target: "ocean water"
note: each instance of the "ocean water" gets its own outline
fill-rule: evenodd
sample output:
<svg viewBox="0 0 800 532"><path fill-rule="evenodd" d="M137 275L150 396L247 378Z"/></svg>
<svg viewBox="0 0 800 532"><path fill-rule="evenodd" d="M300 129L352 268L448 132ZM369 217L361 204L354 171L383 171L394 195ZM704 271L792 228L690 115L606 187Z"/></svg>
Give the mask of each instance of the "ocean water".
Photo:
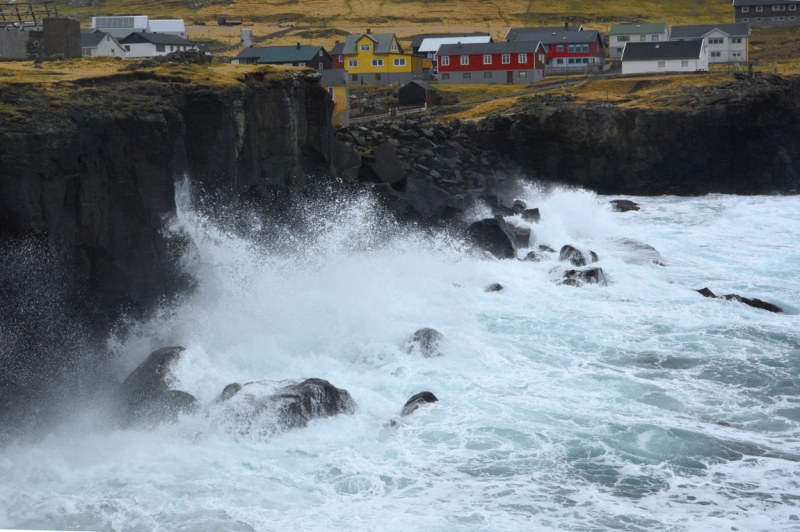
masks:
<svg viewBox="0 0 800 532"><path fill-rule="evenodd" d="M270 239L236 236L182 204L173 229L189 234L197 248L184 261L200 282L196 295L111 342L121 380L157 347L182 344L188 350L174 370L174 387L194 394L204 409L173 424L147 430L109 428L105 404L76 405L72 414L42 439L0 448L0 528L149 531L426 530L560 530L579 531L800 530L800 226L798 197L632 198L643 206L640 212L612 213L606 199L585 191L528 187L521 196L542 211L541 223L532 225L537 245L575 245L596 251L610 284L577 288L556 284L557 253L542 262L496 261L471 253L460 240L397 226L367 197L308 206L301 215L307 236ZM203 412L228 383L319 377L349 391L359 407L354 415L313 421L308 427L269 437L237 432L235 424ZM406 338L423 326L443 332L442 357L420 358L401 349ZM692 290L707 287L719 294L735 293L774 302L788 311L777 315L732 302L704 298ZM430 390L441 400L388 427L409 396ZM621 239L634 239L657 248L664 267L624 245ZM504 291L486 294L483 287L498 281Z"/></svg>

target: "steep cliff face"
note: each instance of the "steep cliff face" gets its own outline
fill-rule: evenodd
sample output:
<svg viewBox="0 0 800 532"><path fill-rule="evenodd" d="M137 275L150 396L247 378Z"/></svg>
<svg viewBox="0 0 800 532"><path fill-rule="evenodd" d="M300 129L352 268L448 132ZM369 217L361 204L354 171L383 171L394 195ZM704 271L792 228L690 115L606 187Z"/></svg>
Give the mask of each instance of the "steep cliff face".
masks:
<svg viewBox="0 0 800 532"><path fill-rule="evenodd" d="M232 199L263 187L277 188L304 182L306 176L330 172L331 110L325 91L313 77L303 73L278 73L268 69L252 70L232 82L207 81L189 68L191 80L177 67L127 73L48 86L6 83L2 103L14 112L0 123L0 230L6 235L45 235L79 277L87 280L93 308L110 321L119 310L145 311L184 288L186 283L174 266L177 251L164 234L165 223L175 211L175 180L187 174L205 192Z"/></svg>
<svg viewBox="0 0 800 532"><path fill-rule="evenodd" d="M493 115L479 123L475 136L479 142L511 157L533 177L581 186L605 194L653 195L662 194L691 195L710 193L760 194L797 192L800 188L800 80L761 75L753 80L741 80L724 88L705 88L670 106L662 108L624 107L599 103L581 104L533 99L518 113L508 116Z"/></svg>

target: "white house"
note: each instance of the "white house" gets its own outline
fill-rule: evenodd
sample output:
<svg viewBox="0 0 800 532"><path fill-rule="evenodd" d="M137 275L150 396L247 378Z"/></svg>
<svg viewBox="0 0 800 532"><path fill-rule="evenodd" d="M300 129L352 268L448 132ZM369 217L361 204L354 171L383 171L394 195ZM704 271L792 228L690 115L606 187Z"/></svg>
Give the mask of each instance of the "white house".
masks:
<svg viewBox="0 0 800 532"><path fill-rule="evenodd" d="M670 34L666 23L645 23L643 24L615 24L611 26L609 34L609 56L612 58L620 58L626 43L631 42L664 42L669 40Z"/></svg>
<svg viewBox="0 0 800 532"><path fill-rule="evenodd" d="M704 40L686 40L688 41L650 42L626 42L622 57L622 75L664 72L692 72L708 70L708 59L706 46Z"/></svg>
<svg viewBox="0 0 800 532"><path fill-rule="evenodd" d="M748 41L750 34L750 27L748 23L735 23L737 24L674 26L669 40L675 41L696 40L702 40L706 43L710 63L733 63L747 61Z"/></svg>
<svg viewBox="0 0 800 532"><path fill-rule="evenodd" d="M107 17L92 17L92 29L102 31L110 34L117 39L121 39L134 32L149 32L148 16L109 16Z"/></svg>
<svg viewBox="0 0 800 532"><path fill-rule="evenodd" d="M160 19L158 20L149 20L149 31L153 33L158 33L175 35L181 37L186 38L186 30L184 20L180 19Z"/></svg>
<svg viewBox="0 0 800 532"><path fill-rule="evenodd" d="M126 51L125 58L152 58L158 56L162 56L172 52L191 50L200 50L197 46L183 38L178 36L169 34L147 33L132 33L119 41Z"/></svg>
<svg viewBox="0 0 800 532"><path fill-rule="evenodd" d="M116 39L109 33L98 31L91 32L81 32L81 55L86 57L91 56L105 56L125 58L125 50Z"/></svg>

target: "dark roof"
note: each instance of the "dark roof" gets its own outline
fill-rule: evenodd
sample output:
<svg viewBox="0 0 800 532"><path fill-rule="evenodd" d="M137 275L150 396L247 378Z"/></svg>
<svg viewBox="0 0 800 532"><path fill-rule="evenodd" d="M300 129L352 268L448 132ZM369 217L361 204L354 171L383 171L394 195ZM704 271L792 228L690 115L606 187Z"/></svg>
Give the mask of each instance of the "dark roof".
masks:
<svg viewBox="0 0 800 532"><path fill-rule="evenodd" d="M539 41L518 41L516 42L484 43L454 44L442 45L439 49L438 56L447 55L466 55L485 54L508 53L534 53L539 44Z"/></svg>
<svg viewBox="0 0 800 532"><path fill-rule="evenodd" d="M800 4L800 0L733 0L733 7L748 6L771 5L794 4Z"/></svg>
<svg viewBox="0 0 800 532"><path fill-rule="evenodd" d="M571 25L567 27L563 26L539 27L510 28L506 34L505 39L508 41L513 41L517 39L519 35L525 34L548 33L555 31L583 31L583 26L579 24L580 25Z"/></svg>
<svg viewBox="0 0 800 532"><path fill-rule="evenodd" d="M449 37L470 36L488 36L491 34L484 32L474 32L470 33L449 33L427 34L422 34L416 35L413 39L411 43L411 48L419 48L421 45L423 40L427 38L445 38Z"/></svg>
<svg viewBox="0 0 800 532"><path fill-rule="evenodd" d="M404 86L407 86L413 84L417 85L421 87L427 91L433 91L437 93L438 89L427 83L423 81L419 80L413 80L411 81Z"/></svg>
<svg viewBox="0 0 800 532"><path fill-rule="evenodd" d="M257 62L267 64L276 63L310 62L314 60L320 50L324 50L322 46L306 45L297 45L293 46L268 46Z"/></svg>
<svg viewBox="0 0 800 532"><path fill-rule="evenodd" d="M750 35L750 28L748 23L737 23L736 24L704 25L673 26L672 30L670 34L670 39L699 39L704 37L709 33L716 29L731 37L746 37Z"/></svg>
<svg viewBox="0 0 800 532"><path fill-rule="evenodd" d="M534 34L528 33L518 35L516 42L533 41L541 41L544 45L559 44L580 44L591 43L599 39L602 43L602 36L598 30L593 30L575 31L561 29L557 31L543 32Z"/></svg>
<svg viewBox="0 0 800 532"><path fill-rule="evenodd" d="M109 34L105 32L94 31L96 32L81 32L81 48L94 48L98 46L100 42L102 42Z"/></svg>
<svg viewBox="0 0 800 532"><path fill-rule="evenodd" d="M686 41L652 42L627 42L623 52L622 61L668 60L689 59L695 59L699 58L704 44L702 40L690 40Z"/></svg>
<svg viewBox="0 0 800 532"><path fill-rule="evenodd" d="M356 48L356 44L361 38L365 36L371 39L374 43L374 53L381 54L391 53L391 45L395 37L395 33L384 33L382 34L357 34L348 36L344 45L342 53L344 55L356 55L358 52ZM395 53L403 53L402 48L398 42L398 49Z"/></svg>
<svg viewBox="0 0 800 532"><path fill-rule="evenodd" d="M267 47L249 47L244 49L237 54L236 59L256 59L260 58L263 54Z"/></svg>
<svg viewBox="0 0 800 532"><path fill-rule="evenodd" d="M126 44L146 42L154 44L176 45L193 46L193 44L182 37L176 35L170 34L134 32L120 40L120 43Z"/></svg>
<svg viewBox="0 0 800 532"><path fill-rule="evenodd" d="M318 71L321 76L320 83L325 86L330 86L346 84L346 71L341 68L336 69L323 69Z"/></svg>
<svg viewBox="0 0 800 532"><path fill-rule="evenodd" d="M342 55L345 44L344 42L337 42L330 51L331 56L332 55Z"/></svg>

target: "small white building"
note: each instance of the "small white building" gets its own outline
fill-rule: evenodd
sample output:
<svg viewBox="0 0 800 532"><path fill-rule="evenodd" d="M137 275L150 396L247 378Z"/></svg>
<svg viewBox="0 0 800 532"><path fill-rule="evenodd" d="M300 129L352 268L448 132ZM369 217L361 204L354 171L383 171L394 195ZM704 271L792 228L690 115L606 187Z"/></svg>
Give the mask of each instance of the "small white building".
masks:
<svg viewBox="0 0 800 532"><path fill-rule="evenodd" d="M186 38L186 30L184 20L180 19L158 19L156 20L149 20L149 31L152 33L158 33L175 35L181 37Z"/></svg>
<svg viewBox="0 0 800 532"><path fill-rule="evenodd" d="M94 31L90 32L81 32L81 55L85 57L104 56L125 58L125 50L120 44L110 33L99 31Z"/></svg>
<svg viewBox="0 0 800 532"><path fill-rule="evenodd" d="M109 16L107 17L92 17L92 24L91 28L94 30L99 30L110 34L117 39L121 39L134 32L149 32L148 16Z"/></svg>
<svg viewBox="0 0 800 532"><path fill-rule="evenodd" d="M707 25L673 26L670 40L675 41L698 40L704 40L706 44L710 63L735 63L748 61L748 41L750 34L750 27L748 23L735 23L737 24Z"/></svg>
<svg viewBox="0 0 800 532"><path fill-rule="evenodd" d="M610 29L609 36L609 56L612 58L621 58L624 47L629 42L664 42L669 40L670 36L667 23L644 23L642 24L613 24Z"/></svg>
<svg viewBox="0 0 800 532"><path fill-rule="evenodd" d="M132 33L119 41L124 48L126 53L125 58L153 58L157 56L162 56L172 52L192 50L200 50L197 46L183 38L175 35L168 34L146 33Z"/></svg>
<svg viewBox="0 0 800 532"><path fill-rule="evenodd" d="M633 74L668 72L695 72L708 70L708 58L705 40L692 40L688 41L675 41L651 43L638 42L626 42L622 57L622 75Z"/></svg>

